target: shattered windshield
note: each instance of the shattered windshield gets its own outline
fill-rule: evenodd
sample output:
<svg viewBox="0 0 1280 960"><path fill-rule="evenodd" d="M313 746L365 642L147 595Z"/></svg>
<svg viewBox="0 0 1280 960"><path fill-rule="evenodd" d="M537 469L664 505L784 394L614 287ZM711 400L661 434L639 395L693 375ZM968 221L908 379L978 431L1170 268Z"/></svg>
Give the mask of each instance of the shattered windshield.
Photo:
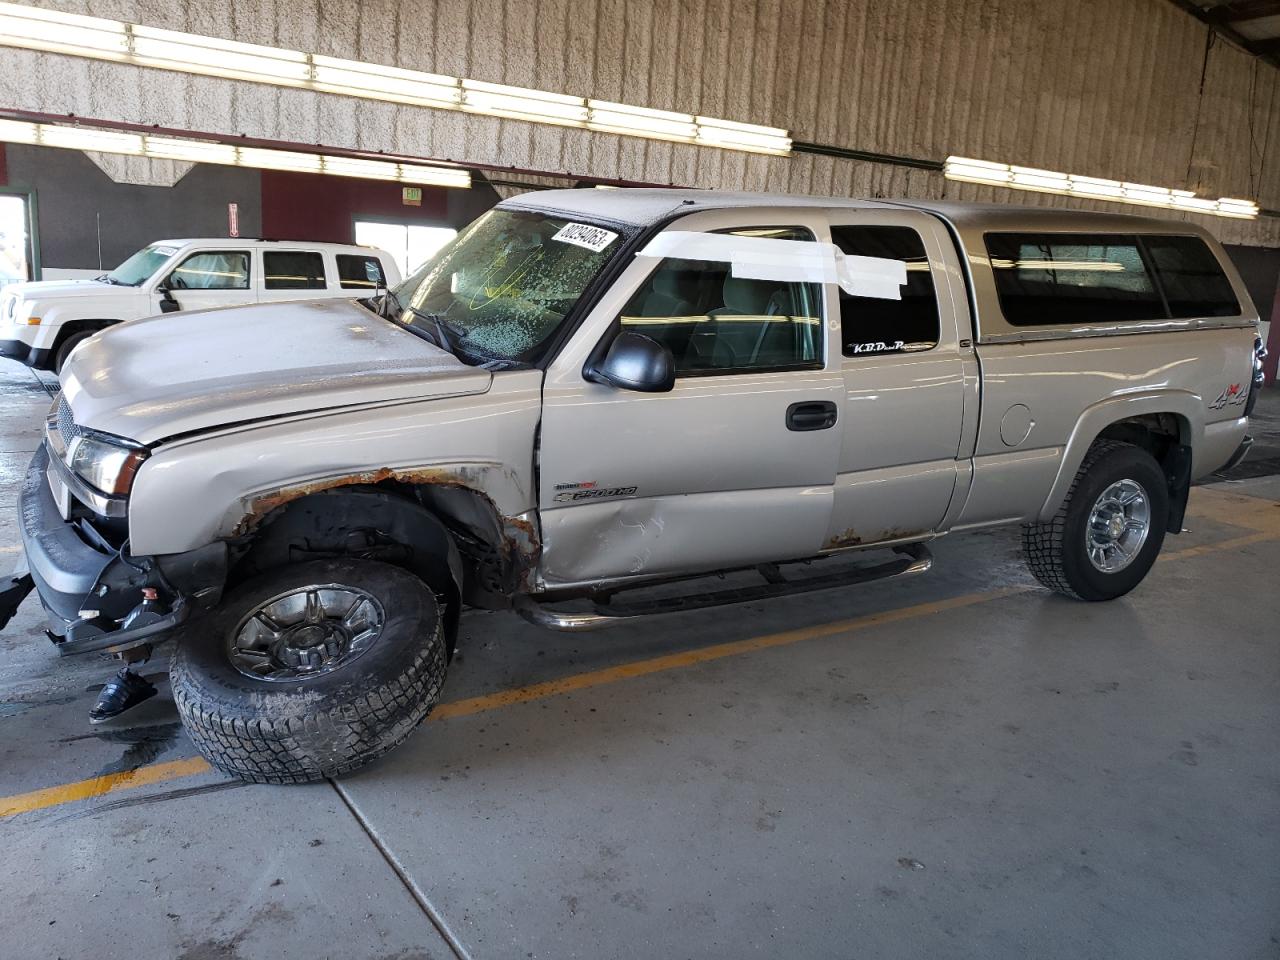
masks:
<svg viewBox="0 0 1280 960"><path fill-rule="evenodd" d="M533 362L602 267L622 244L617 232L602 227L535 212L499 209L488 212L461 233L394 292L401 309L400 321L451 350L480 360Z"/></svg>

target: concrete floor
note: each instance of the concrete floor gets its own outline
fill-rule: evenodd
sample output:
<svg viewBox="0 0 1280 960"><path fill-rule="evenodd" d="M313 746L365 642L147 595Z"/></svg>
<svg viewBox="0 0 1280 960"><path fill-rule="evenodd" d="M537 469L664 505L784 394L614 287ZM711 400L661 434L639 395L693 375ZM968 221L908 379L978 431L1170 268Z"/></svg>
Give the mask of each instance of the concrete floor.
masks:
<svg viewBox="0 0 1280 960"><path fill-rule="evenodd" d="M1280 563L1280 478L1266 476L1196 488L1187 525L1138 592L1108 605L1073 604L1037 588L1022 569L1012 532L942 539L928 577L669 618L580 638L542 632L508 615L469 615L438 716L384 762L338 783L280 789L227 783L203 766L178 725L167 691L112 728L89 728L84 717L111 664L96 658L58 659L30 600L0 639L0 813L5 866L0 882L0 954L13 957L256 958L878 957L1257 958L1280 956L1280 638L1275 599ZM49 395L29 371L7 362L0 370L0 493L11 503ZM0 512L0 558L15 554L12 511Z"/></svg>

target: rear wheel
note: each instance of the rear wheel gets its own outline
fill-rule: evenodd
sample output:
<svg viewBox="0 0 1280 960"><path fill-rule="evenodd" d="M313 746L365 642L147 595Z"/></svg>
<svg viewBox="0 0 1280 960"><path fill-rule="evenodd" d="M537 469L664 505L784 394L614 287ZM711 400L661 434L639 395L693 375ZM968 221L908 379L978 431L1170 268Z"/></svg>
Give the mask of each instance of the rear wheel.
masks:
<svg viewBox="0 0 1280 960"><path fill-rule="evenodd" d="M1089 450L1062 505L1050 521L1023 526L1023 553L1029 569L1042 584L1066 596L1093 601L1113 599L1132 590L1147 574L1161 549L1166 529L1168 509L1167 481L1158 463L1146 450L1130 444L1106 440L1095 443Z"/></svg>
<svg viewBox="0 0 1280 960"><path fill-rule="evenodd" d="M189 628L180 639L170 668L173 692L182 720L197 747L216 768L242 779L274 783L304 782L344 774L378 757L405 740L436 703L446 670L446 647L436 598L418 577L398 567L366 560L334 559L276 569L235 589L212 615Z"/></svg>

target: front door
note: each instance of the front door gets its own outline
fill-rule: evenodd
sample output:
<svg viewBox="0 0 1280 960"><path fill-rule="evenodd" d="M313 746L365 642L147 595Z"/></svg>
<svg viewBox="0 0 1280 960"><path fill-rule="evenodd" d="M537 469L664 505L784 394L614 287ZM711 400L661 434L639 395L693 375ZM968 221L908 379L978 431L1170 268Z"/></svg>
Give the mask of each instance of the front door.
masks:
<svg viewBox="0 0 1280 960"><path fill-rule="evenodd" d="M841 437L838 408L844 394L839 356L831 358L825 304L833 289L815 283L751 280L733 276L727 262L637 257L547 372L540 452L540 503L543 542L542 581L549 587L711 570L766 561L808 557L820 551L829 524ZM644 334L670 348L678 368L675 388L669 393L640 393L588 382L581 375L587 356L604 346L620 328ZM799 221L778 226L778 214L722 211L692 215L671 228L812 241L821 225Z"/></svg>
<svg viewBox="0 0 1280 960"><path fill-rule="evenodd" d="M830 236L844 254L905 261L907 281L900 299L878 299L840 293L840 339L836 364L842 383L841 418L844 426L831 522L824 544L830 550L880 542L919 539L939 529L957 490L966 491L977 409L977 375L960 262L941 222L928 214L906 211L832 210Z"/></svg>
<svg viewBox="0 0 1280 960"><path fill-rule="evenodd" d="M248 250L225 249L194 252L183 258L161 283L169 292L169 296L182 311L196 310L256 302L257 296L251 282L251 256Z"/></svg>

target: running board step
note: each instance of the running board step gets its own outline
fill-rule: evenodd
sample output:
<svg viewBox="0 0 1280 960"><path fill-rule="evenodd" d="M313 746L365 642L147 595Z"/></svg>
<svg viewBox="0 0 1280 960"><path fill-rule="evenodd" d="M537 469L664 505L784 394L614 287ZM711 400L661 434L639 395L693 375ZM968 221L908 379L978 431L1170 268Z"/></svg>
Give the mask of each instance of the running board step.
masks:
<svg viewBox="0 0 1280 960"><path fill-rule="evenodd" d="M527 620L539 626L560 631L577 632L598 629L641 617L698 610L764 599L795 595L853 585L928 571L932 565L932 555L924 544L912 544L894 549L901 556L891 561L798 580L788 580L775 564L761 564L756 569L767 581L762 584L680 596L617 602L596 602L592 613L562 612L528 600L515 608Z"/></svg>

